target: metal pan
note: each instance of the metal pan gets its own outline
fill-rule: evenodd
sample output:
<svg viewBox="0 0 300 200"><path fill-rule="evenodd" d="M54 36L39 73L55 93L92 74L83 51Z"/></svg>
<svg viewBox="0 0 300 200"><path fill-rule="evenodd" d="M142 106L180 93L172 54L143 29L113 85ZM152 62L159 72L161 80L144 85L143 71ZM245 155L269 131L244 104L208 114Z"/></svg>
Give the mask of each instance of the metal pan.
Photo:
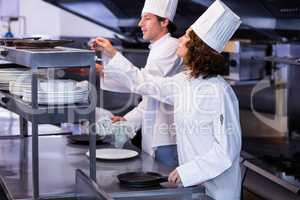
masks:
<svg viewBox="0 0 300 200"><path fill-rule="evenodd" d="M14 41L14 46L16 46L18 48L53 48L57 46L65 45L66 44L72 43L75 41L71 40L17 40L19 41Z"/></svg>
<svg viewBox="0 0 300 200"><path fill-rule="evenodd" d="M23 38L0 38L0 45L7 46L14 46L14 42L17 41L22 41L27 40L25 41L32 40L38 40L42 37L25 37Z"/></svg>
<svg viewBox="0 0 300 200"><path fill-rule="evenodd" d="M158 173L154 172L127 172L129 173L124 173L117 176L118 179L121 184L131 187L136 187L140 188L147 187L159 186L161 182L167 182L168 180L168 176L164 176Z"/></svg>

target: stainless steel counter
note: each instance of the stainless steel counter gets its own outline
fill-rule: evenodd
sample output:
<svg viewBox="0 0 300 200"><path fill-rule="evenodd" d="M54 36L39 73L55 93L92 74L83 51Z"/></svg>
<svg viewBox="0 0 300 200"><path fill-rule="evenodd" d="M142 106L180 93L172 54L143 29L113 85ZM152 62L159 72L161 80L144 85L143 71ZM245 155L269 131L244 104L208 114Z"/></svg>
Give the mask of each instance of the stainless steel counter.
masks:
<svg viewBox="0 0 300 200"><path fill-rule="evenodd" d="M1 59L0 60L0 65L10 64L12 63Z"/></svg>
<svg viewBox="0 0 300 200"><path fill-rule="evenodd" d="M243 165L246 170L244 186L249 190L264 198L277 200L286 199L300 199L299 159L300 145L300 140L296 139L290 140L282 138L243 138L243 150L241 155L244 160Z"/></svg>
<svg viewBox="0 0 300 200"><path fill-rule="evenodd" d="M89 159L85 154L88 150L88 146L69 144L66 136L40 136L39 141L39 156L40 194L42 198L50 198L55 196L64 197L72 197L75 192L75 171L78 167L88 174L89 170ZM177 193L181 191L197 191L203 199L208 199L203 193L203 187L191 188L173 188L166 185L154 188L144 189L138 189L128 188L119 184L116 176L121 173L132 171L155 171L167 175L172 169L167 168L156 161L147 154L141 153L139 157L128 160L118 161L97 161L97 182L101 188L113 197L117 199L144 195L146 199L147 194L151 196L155 193L167 194L168 193ZM5 187L6 191L11 199L32 199L32 179L31 144L32 140L29 136L28 138L0 139L0 169L1 185ZM98 146L99 149L107 146L107 144Z"/></svg>

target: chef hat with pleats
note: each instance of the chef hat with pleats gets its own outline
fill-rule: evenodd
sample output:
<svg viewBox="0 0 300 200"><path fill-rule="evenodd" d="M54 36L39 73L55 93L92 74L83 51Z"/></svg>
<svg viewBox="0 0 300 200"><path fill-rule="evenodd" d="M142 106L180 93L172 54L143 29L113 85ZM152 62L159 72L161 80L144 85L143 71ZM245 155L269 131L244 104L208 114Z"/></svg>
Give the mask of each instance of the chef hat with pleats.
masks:
<svg viewBox="0 0 300 200"><path fill-rule="evenodd" d="M220 53L222 52L225 46L229 40L238 28L241 23L240 17L238 16L229 8L222 2L220 0L216 0L198 19L191 27L198 37L210 47L216 51Z"/></svg>
<svg viewBox="0 0 300 200"><path fill-rule="evenodd" d="M146 0L142 11L142 15L145 13L151 13L161 17L167 18L171 21L173 22L177 8L178 0Z"/></svg>

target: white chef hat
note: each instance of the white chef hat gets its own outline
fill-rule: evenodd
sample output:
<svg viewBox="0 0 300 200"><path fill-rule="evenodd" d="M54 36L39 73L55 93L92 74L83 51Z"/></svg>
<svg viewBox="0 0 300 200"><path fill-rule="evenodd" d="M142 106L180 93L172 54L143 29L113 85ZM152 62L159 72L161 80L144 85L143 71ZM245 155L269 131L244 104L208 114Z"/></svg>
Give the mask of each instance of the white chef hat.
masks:
<svg viewBox="0 0 300 200"><path fill-rule="evenodd" d="M161 17L168 18L171 22L172 20L173 22L176 11L178 2L178 0L146 0L142 11L142 15L145 13L151 13Z"/></svg>
<svg viewBox="0 0 300 200"><path fill-rule="evenodd" d="M197 36L209 46L213 49L220 53L222 52L226 44L238 28L241 23L240 17L238 16L231 10L225 4L219 0L216 0L198 19L191 27L193 31L197 34Z"/></svg>

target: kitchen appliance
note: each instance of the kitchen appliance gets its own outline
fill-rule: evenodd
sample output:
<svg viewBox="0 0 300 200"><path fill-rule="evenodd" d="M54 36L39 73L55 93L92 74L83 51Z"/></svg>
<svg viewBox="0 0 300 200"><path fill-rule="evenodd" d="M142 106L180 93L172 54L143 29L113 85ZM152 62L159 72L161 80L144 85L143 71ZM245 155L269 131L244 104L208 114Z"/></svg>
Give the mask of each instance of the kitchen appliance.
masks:
<svg viewBox="0 0 300 200"><path fill-rule="evenodd" d="M277 170L282 172L288 178L294 178L289 180L294 180L294 184L299 186L300 188L300 154L298 153L296 153L288 157L284 155L263 155L261 159L265 161L267 163L271 165L276 167Z"/></svg>
<svg viewBox="0 0 300 200"><path fill-rule="evenodd" d="M295 139L291 140L283 138L248 138L243 140L243 150L241 155L244 159L242 165L246 168L245 175L245 186L264 198L277 200L284 199L300 199L300 173L299 169L300 159L300 140Z"/></svg>
<svg viewBox="0 0 300 200"><path fill-rule="evenodd" d="M255 43L250 41L237 40L235 41L231 41L227 44L223 53L225 57L229 64L229 73L225 78L232 80L241 81L256 80L260 80L265 76L266 72L266 63L261 61L254 60L251 58L255 56L260 57L266 57L268 45L264 44Z"/></svg>

